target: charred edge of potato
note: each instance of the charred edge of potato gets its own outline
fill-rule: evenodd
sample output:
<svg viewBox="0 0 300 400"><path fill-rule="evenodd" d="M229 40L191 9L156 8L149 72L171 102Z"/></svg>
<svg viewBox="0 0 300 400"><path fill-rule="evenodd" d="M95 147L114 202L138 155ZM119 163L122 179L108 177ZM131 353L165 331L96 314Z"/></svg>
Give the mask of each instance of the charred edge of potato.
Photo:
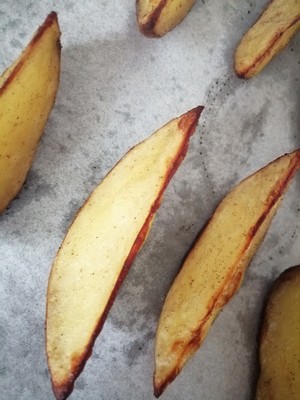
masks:
<svg viewBox="0 0 300 400"><path fill-rule="evenodd" d="M287 28L283 31L280 30L275 33L273 37L273 40L270 41L268 48L264 49L261 53L257 55L252 64L246 68L242 70L237 70L237 68L235 68L236 75L240 78L243 79L248 79L257 74L252 75L248 75L249 72L256 67L258 63L259 63L269 56L273 48L284 34L291 28L300 21L300 16L296 18L295 18ZM259 16L259 19L253 24L249 30L244 36L242 39L246 36L251 29L257 24L260 18ZM283 48L279 48L278 52L274 53L270 60L271 61L282 49ZM266 11L264 9L264 11L262 14Z"/></svg>
<svg viewBox="0 0 300 400"><path fill-rule="evenodd" d="M72 375L64 383L57 385L53 379L52 381L52 388L57 400L64 400L70 395L73 390L76 379L84 369L86 363L91 355L94 344L102 329L108 314L118 293L119 288L126 277L133 262L135 257L141 248L146 239L148 232L150 228L152 219L157 209L159 208L163 193L172 177L175 173L186 154L190 137L192 136L197 126L201 114L204 108L203 106L198 106L190 111L179 120L178 126L181 130L185 130L189 125L189 129L185 133L185 139L180 150L178 152L178 157L174 164L170 166L163 186L151 208L148 216L136 239L128 256L109 299L106 307L94 331L88 344L87 344L85 353L80 355L79 364L76 356L73 360L74 370L73 368ZM72 223L73 223L76 217L84 205L83 205L76 215ZM47 320L47 309L46 311L46 322ZM84 202L88 202L89 198Z"/></svg>
<svg viewBox="0 0 300 400"><path fill-rule="evenodd" d="M23 66L27 61L27 59L32 51L35 49L37 43L44 33L51 25L56 24L59 28L57 13L53 10L47 17L44 22L38 29L20 57L20 61L16 65L1 87L0 88L0 95L2 94L15 78ZM60 57L62 45L59 38L57 41L58 53ZM24 58L21 56L25 55L26 53L28 57Z"/></svg>
<svg viewBox="0 0 300 400"><path fill-rule="evenodd" d="M162 11L165 6L167 2L167 0L161 0L159 4L156 9L153 10L148 16L146 21L144 22L139 22L139 18L137 16L138 20L138 23L141 33L147 37L152 38L158 38L161 36L154 32L154 30L156 23L157 23Z"/></svg>

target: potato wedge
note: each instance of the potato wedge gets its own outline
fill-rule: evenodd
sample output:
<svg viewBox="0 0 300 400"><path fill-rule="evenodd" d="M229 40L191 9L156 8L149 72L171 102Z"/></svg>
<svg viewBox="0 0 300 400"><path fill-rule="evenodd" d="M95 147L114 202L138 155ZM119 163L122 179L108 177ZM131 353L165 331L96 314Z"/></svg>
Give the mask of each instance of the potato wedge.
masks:
<svg viewBox="0 0 300 400"><path fill-rule="evenodd" d="M194 4L196 0L137 0L137 19L140 30L146 37L161 37L177 26L186 16Z"/></svg>
<svg viewBox="0 0 300 400"><path fill-rule="evenodd" d="M59 84L60 70L60 32L56 13L52 11L38 30L27 47L15 63L4 72L0 79L0 202L0 214L6 208L9 203L17 194L23 185L32 162L37 147L55 100Z"/></svg>
<svg viewBox="0 0 300 400"><path fill-rule="evenodd" d="M100 332L118 289L135 257L145 240L155 213L160 204L164 190L183 159L187 150L190 137L194 131L203 108L198 107L173 120L156 132L149 138L130 150L93 192L79 212L68 232L54 262L50 276L47 297L46 342L48 362L53 384L53 389L57 399L65 399L73 389L74 381L80 373L91 353L95 339Z"/></svg>
<svg viewBox="0 0 300 400"><path fill-rule="evenodd" d="M282 273L274 284L267 302L261 333L259 354L261 370L257 391L257 400L280 400L284 399L293 400L299 400L300 394L300 266L290 268Z"/></svg>
<svg viewBox="0 0 300 400"><path fill-rule="evenodd" d="M300 149L290 154L284 155L266 166L240 183L222 200L186 258L182 267L168 293L162 310L156 334L155 356L154 392L157 398L164 390L176 377L190 357L195 353L202 343L211 325L221 309L239 289L246 269L264 237L273 217L292 178L300 166Z"/></svg>
<svg viewBox="0 0 300 400"><path fill-rule="evenodd" d="M251 78L257 74L270 62L272 58L284 48L300 28L300 4L299 0L272 0L261 16L251 28L244 36L239 44L235 53L235 70L237 75L242 78Z"/></svg>

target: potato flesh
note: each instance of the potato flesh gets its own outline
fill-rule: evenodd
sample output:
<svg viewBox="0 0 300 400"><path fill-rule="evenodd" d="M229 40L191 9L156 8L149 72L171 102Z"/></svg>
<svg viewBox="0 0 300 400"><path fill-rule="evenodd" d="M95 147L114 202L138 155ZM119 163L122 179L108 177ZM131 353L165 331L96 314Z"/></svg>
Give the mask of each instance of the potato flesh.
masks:
<svg viewBox="0 0 300 400"><path fill-rule="evenodd" d="M59 40L60 34L56 15L37 40L33 40L15 63L5 71L0 80L0 183L0 212L4 210L8 204L16 195L23 185L39 141L53 105L58 87L60 68L60 53ZM16 73L12 80L8 81L13 73Z"/></svg>
<svg viewBox="0 0 300 400"><path fill-rule="evenodd" d="M175 0L159 1L139 0L137 4L138 21L142 31L147 35L147 34L161 37L178 25L186 16L194 4L196 0ZM149 24L151 28L143 28L148 26ZM159 11L156 16L156 10L160 10Z"/></svg>
<svg viewBox="0 0 300 400"><path fill-rule="evenodd" d="M158 36L162 36L171 30L181 22L186 16L194 4L196 0L169 0L166 4L161 13L156 25L155 30Z"/></svg>
<svg viewBox="0 0 300 400"><path fill-rule="evenodd" d="M145 18L147 18L149 14L150 14L158 7L161 2L161 0L138 0L137 5L137 10L139 18L142 20Z"/></svg>
<svg viewBox="0 0 300 400"><path fill-rule="evenodd" d="M296 167L299 167L300 151L279 158L275 161L240 183L227 195L216 210L202 234L187 257L166 298L157 328L155 354L156 364L154 380L155 391L156 395L160 395L166 385L174 379L186 362L202 343L210 326L222 307L239 288L245 270L255 253L265 234ZM271 199L277 200L270 206Z"/></svg>
<svg viewBox="0 0 300 400"><path fill-rule="evenodd" d="M260 72L281 49L285 47L290 40L300 28L300 7L299 0L273 0L258 20L244 36L236 51L235 58L235 68L238 75L248 78L253 76Z"/></svg>
<svg viewBox="0 0 300 400"><path fill-rule="evenodd" d="M260 356L261 374L259 379L257 395L257 400L279 400L284 399L295 400L299 400L300 390L300 266L291 268L283 273L279 278L273 289L267 305L260 345Z"/></svg>
<svg viewBox="0 0 300 400"><path fill-rule="evenodd" d="M152 207L159 197L174 166L184 155L180 153L188 139L187 133L188 127L178 128L185 116L172 121L149 138L131 150L113 169L95 190L77 216L66 237L54 263L51 273L48 290L47 317L47 347L48 361L54 386L65 385L85 356L86 350L101 318L108 305L110 298L117 284L125 262L132 249L133 245L148 217L152 219L154 211Z"/></svg>

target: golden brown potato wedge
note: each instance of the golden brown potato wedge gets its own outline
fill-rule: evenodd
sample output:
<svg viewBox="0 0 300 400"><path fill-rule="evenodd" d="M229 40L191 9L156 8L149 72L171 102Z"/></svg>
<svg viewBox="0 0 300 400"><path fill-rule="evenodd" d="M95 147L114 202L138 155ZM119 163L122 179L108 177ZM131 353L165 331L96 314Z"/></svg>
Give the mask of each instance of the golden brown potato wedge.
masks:
<svg viewBox="0 0 300 400"><path fill-rule="evenodd" d="M56 13L52 11L38 30L27 47L15 63L4 72L0 79L0 202L0 213L4 210L11 200L17 195L25 180L30 167L40 138L43 132L55 100L59 83L60 69L60 32Z"/></svg>
<svg viewBox="0 0 300 400"><path fill-rule="evenodd" d="M290 268L282 273L274 284L267 303L262 328L260 340L260 363L261 369L257 392L257 400L299 400L300 396L300 266Z"/></svg>
<svg viewBox="0 0 300 400"><path fill-rule="evenodd" d="M54 262L49 281L47 301L46 338L48 362L53 384L53 389L57 399L65 399L73 389L74 381L80 373L91 353L93 344L102 327L119 287L135 257L145 240L155 213L160 204L164 190L183 159L187 150L190 137L194 131L203 108L197 107L178 118L174 119L147 139L130 150L93 192L79 212L68 232Z"/></svg>
<svg viewBox="0 0 300 400"><path fill-rule="evenodd" d="M144 35L150 37L162 37L180 23L186 16L194 4L196 0L137 0L137 17L139 28Z"/></svg>
<svg viewBox="0 0 300 400"><path fill-rule="evenodd" d="M222 200L186 258L181 269L169 291L162 310L156 334L155 356L154 392L157 398L176 377L190 357L195 353L202 343L211 325L221 309L239 289L246 269L264 237L273 217L292 178L300 166L300 149L292 153L282 156L241 182Z"/></svg>
<svg viewBox="0 0 300 400"><path fill-rule="evenodd" d="M273 0L249 31L245 34L237 48L235 55L235 70L237 75L242 78L249 78L259 73L271 60L274 56L284 48L300 28L300 4L299 0Z"/></svg>

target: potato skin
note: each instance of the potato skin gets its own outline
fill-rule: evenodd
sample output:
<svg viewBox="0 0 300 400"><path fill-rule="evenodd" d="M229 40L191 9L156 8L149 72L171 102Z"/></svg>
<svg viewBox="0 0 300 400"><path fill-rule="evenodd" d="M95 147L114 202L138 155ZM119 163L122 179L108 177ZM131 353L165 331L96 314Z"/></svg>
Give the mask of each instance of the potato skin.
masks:
<svg viewBox="0 0 300 400"><path fill-rule="evenodd" d="M274 284L266 305L264 318L261 331L259 355L261 368L256 397L257 400L280 400L284 399L295 400L299 400L300 394L300 266L296 266L288 269L281 274Z"/></svg>
<svg viewBox="0 0 300 400"><path fill-rule="evenodd" d="M272 59L276 55L285 47L300 28L300 6L298 0L273 0L263 12L258 19L243 37L236 50L234 58L235 67L235 71L238 77L243 78L250 78L258 74Z"/></svg>
<svg viewBox="0 0 300 400"><path fill-rule="evenodd" d="M159 0L155 1L147 0L137 0L136 4L137 12L137 19L140 30L146 37L158 38L163 36L177 26L187 15L195 3L195 0Z"/></svg>

